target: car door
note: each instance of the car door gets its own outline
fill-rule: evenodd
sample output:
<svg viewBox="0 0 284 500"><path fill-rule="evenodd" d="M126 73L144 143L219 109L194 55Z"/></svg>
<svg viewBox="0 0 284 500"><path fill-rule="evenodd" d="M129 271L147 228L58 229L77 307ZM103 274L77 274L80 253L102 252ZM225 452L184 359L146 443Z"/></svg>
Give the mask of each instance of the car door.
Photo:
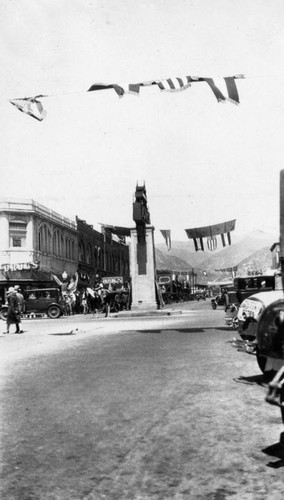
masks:
<svg viewBox="0 0 284 500"><path fill-rule="evenodd" d="M39 300L38 291L30 290L32 291L27 291L25 301L25 313L27 314L34 313L38 312L39 306Z"/></svg>

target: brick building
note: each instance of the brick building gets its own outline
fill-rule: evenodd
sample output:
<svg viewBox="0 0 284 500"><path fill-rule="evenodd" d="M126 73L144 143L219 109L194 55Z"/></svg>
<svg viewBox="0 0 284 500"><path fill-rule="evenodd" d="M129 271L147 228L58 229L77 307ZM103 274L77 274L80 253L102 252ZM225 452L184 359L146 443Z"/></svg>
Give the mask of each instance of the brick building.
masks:
<svg viewBox="0 0 284 500"><path fill-rule="evenodd" d="M95 230L92 225L87 224L85 221L76 217L77 232L78 238L78 263L79 283L93 285L99 279L105 276L115 276L119 275L129 279L129 247L123 241L116 237L106 228L103 233Z"/></svg>

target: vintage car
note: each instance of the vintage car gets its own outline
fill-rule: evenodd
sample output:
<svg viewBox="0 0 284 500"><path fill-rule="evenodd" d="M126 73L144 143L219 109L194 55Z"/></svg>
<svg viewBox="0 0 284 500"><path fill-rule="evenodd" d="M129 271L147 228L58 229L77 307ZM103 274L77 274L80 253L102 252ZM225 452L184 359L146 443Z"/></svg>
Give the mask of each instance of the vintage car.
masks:
<svg viewBox="0 0 284 500"><path fill-rule="evenodd" d="M61 298L60 290L56 288L44 288L40 289L34 288L35 289L30 289L24 292L24 305L22 314L25 315L46 315L50 318L55 319L60 317L64 312L64 302ZM6 320L8 307L7 305L3 305L0 310L0 315L1 319Z"/></svg>
<svg viewBox="0 0 284 500"><path fill-rule="evenodd" d="M268 305L263 311L257 324L256 341L256 352L258 364L262 372L268 375L272 378L284 364L284 301L283 290L282 295L277 299Z"/></svg>
<svg viewBox="0 0 284 500"><path fill-rule="evenodd" d="M256 335L258 323L260 317L265 308L275 301L283 297L283 290L274 290L272 291L266 291L257 293L250 296L243 301L240 305L237 316L238 322L238 331L242 339L251 341L256 339Z"/></svg>

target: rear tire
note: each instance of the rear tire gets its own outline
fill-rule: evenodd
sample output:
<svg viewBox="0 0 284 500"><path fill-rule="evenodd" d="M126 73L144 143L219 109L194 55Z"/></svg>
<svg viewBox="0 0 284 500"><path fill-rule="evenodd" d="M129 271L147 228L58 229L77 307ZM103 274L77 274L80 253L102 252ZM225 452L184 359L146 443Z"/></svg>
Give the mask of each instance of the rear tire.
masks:
<svg viewBox="0 0 284 500"><path fill-rule="evenodd" d="M257 360L258 365L264 376L264 381L268 383L273 379L277 372L275 370L265 371L266 362L267 360L266 356L259 353L259 350L257 346L256 350L256 354Z"/></svg>
<svg viewBox="0 0 284 500"><path fill-rule="evenodd" d="M51 306L50 306L47 312L48 317L52 319L56 319L60 317L61 315L61 310L58 306L54 305L53 305Z"/></svg>

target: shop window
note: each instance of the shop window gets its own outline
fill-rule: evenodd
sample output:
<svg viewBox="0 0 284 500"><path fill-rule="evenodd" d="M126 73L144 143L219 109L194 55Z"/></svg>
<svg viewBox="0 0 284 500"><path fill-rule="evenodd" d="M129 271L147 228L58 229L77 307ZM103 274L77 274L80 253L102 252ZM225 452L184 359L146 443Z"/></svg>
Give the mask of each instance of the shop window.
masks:
<svg viewBox="0 0 284 500"><path fill-rule="evenodd" d="M27 226L26 222L22 221L11 221L9 224L9 228L10 246L15 247L25 247L26 245L26 240Z"/></svg>

